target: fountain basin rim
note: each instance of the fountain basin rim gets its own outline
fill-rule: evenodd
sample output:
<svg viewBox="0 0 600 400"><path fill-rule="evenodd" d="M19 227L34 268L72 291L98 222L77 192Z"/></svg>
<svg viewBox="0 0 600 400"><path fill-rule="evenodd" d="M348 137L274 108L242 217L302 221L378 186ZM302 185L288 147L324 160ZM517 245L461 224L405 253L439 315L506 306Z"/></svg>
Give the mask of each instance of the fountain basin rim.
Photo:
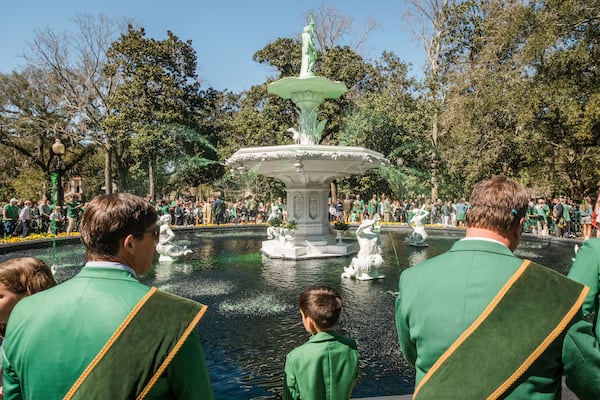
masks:
<svg viewBox="0 0 600 400"><path fill-rule="evenodd" d="M231 166L241 161L293 160L328 159L336 160L340 159L355 160L363 160L369 162L379 162L389 166L389 162L381 153L361 147L345 146L315 145L307 145L294 144L290 145L264 146L261 147L243 148L234 153L226 162L226 165Z"/></svg>
<svg viewBox="0 0 600 400"><path fill-rule="evenodd" d="M298 144L251 148L243 148L231 156L225 163L235 172L253 171L260 174L281 179L288 185L302 185L324 183L333 178L361 174L371 169L390 166L388 160L380 153L360 147L311 145L303 145Z"/></svg>
<svg viewBox="0 0 600 400"><path fill-rule="evenodd" d="M348 90L345 84L339 81L333 81L327 78L319 76L311 76L309 77L285 77L267 85L267 91L284 99L293 99L299 96L306 92L311 93L322 99L337 99Z"/></svg>

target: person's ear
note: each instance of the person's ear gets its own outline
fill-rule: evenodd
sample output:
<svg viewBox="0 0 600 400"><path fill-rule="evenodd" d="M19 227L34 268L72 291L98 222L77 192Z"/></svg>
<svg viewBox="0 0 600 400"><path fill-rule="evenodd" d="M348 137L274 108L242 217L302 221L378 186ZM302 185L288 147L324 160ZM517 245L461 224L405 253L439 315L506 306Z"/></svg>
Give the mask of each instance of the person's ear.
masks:
<svg viewBox="0 0 600 400"><path fill-rule="evenodd" d="M519 225L522 229L522 227L525 221L525 219L523 216L519 221Z"/></svg>
<svg viewBox="0 0 600 400"><path fill-rule="evenodd" d="M509 248L514 252L518 245L521 239L522 231L525 219L524 217L520 219L518 224L513 228L511 236L513 236L509 238Z"/></svg>
<svg viewBox="0 0 600 400"><path fill-rule="evenodd" d="M313 319L312 318L307 316L306 319L306 329L311 335L315 335L319 331L316 329L316 325Z"/></svg>
<svg viewBox="0 0 600 400"><path fill-rule="evenodd" d="M123 240L123 249L128 252L132 252L134 250L135 244L134 236L132 234L128 234Z"/></svg>

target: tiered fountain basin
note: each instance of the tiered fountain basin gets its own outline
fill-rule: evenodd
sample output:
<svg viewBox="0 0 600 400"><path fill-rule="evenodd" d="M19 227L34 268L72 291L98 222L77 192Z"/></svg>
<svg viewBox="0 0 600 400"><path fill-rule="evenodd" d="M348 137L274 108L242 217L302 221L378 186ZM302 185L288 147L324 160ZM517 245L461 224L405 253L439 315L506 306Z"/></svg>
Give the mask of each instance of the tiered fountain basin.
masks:
<svg viewBox="0 0 600 400"><path fill-rule="evenodd" d="M303 259L344 256L357 252L357 245L353 242L337 242L329 224L328 202L330 190L330 183L333 179L362 174L368 170L378 168L389 164L382 154L362 147L311 145L294 144L240 149L227 160L227 166L238 172L252 171L258 174L279 179L285 184L287 193L287 218L297 223L298 229L275 239L264 241L261 251L270 258Z"/></svg>

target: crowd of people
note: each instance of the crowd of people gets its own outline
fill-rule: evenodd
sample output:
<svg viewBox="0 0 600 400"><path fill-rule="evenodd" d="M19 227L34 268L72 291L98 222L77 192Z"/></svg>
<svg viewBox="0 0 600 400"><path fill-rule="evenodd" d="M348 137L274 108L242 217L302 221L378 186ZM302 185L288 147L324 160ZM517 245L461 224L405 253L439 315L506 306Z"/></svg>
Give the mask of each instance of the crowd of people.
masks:
<svg viewBox="0 0 600 400"><path fill-rule="evenodd" d="M384 222L403 223L410 223L418 209L421 214L424 210L428 214L426 224L448 227L466 227L466 214L471 205L464 198L432 201L428 199L418 199L408 200L392 199L384 194L379 195L375 194L366 202L362 199L360 194L346 196L343 200L339 198L329 204L330 220L334 221L340 220L346 223L359 223L364 219L371 219L377 214ZM554 235L560 237L588 239L592 237L600 237L600 195L597 200L593 201L590 196L585 196L579 203L568 197L559 196L549 201L542 197L529 199L527 211L523 228L525 232L541 235Z"/></svg>
<svg viewBox="0 0 600 400"><path fill-rule="evenodd" d="M364 218L371 219L377 214L384 222L411 223L416 210L425 210L428 214L426 223L432 225L440 225L446 227L454 226L465 227L467 210L472 206L464 198L432 201L428 199L407 200L391 199L385 194L379 195L375 194L366 202L362 199L360 194L346 196L343 200L338 198L329 205L330 220L342 220L347 223L360 223ZM541 235L552 235L560 237L588 239L592 237L600 237L600 196L594 201L589 195L584 197L578 202L568 197L560 196L549 200L543 197L529 199L527 211L523 228L525 232Z"/></svg>
<svg viewBox="0 0 600 400"><path fill-rule="evenodd" d="M425 224L447 227L465 227L467 211L471 204L464 198L433 201L429 199L394 199L385 194L373 194L367 202L358 194L347 194L344 199L336 198L330 201L328 207L330 221L360 224L363 219L372 219L376 213L384 223L410 224L417 209L428 212ZM156 208L159 216L170 213L173 226L192 226L230 224L248 224L269 222L274 216L283 221L287 220L286 198L266 199L259 194L254 194L235 201L227 201L217 192L214 196L205 198L181 197L175 199L167 197L156 199L147 198ZM561 195L550 199L542 197L529 199L523 231L539 235L551 235L559 237L588 239L592 237L600 237L600 195L596 200L587 195L578 201ZM85 205L78 194L68 195L64 206L56 206L45 197L36 202L14 198L4 204L0 203L2 210L2 223L0 230L3 236L27 236L31 233L68 233L77 232Z"/></svg>
<svg viewBox="0 0 600 400"><path fill-rule="evenodd" d="M273 207L278 207L280 218L285 218L285 203L280 196L277 200L266 201L259 195L251 195L233 202L223 200L219 192L212 197L208 197L203 199L185 198L174 199L168 198L162 198L154 200L148 195L147 200L156 205L159 215L171 214L173 225L178 226L209 225L231 223L235 224L260 223L266 222L271 215Z"/></svg>
<svg viewBox="0 0 600 400"><path fill-rule="evenodd" d="M65 200L67 201L64 207L52 202L47 197L43 197L35 202L27 199L25 200L12 198L4 204L0 204L2 211L2 223L0 226L0 235L3 237L14 236L26 237L33 233L39 234L44 233L58 234L64 232L68 234L78 231L81 217L86 205L82 202L79 194L70 194Z"/></svg>
<svg viewBox="0 0 600 400"><path fill-rule="evenodd" d="M600 292L600 239L585 240L568 277L512 254L519 243L532 207L526 189L505 175L478 182L464 208L466 236L446 252L401 272L395 314L399 345L405 358L416 368L415 399L455 398L560 399L562 375L566 377L566 385L581 399L600 399L600 330L597 323ZM0 263L0 333L3 337L4 398L210 398L214 397L199 333L195 328L207 310L205 305L145 286L137 278L150 272L160 234L159 219L181 216L173 205L152 202L124 192L95 197L86 205L78 223L87 261L78 275L56 286L48 267L42 261L27 256ZM336 331L343 301L335 289L315 283L300 294L298 305L302 324L311 338L288 354L284 363L283 399L349 399L360 371L358 343ZM394 218L389 198L374 196L365 205L357 194L349 211L332 204L333 218L345 219L345 210L374 220ZM284 217L285 203L280 199L269 204L267 219ZM218 193L210 206L213 215L226 212ZM461 207L453 207L460 222Z"/></svg>
<svg viewBox="0 0 600 400"><path fill-rule="evenodd" d="M213 196L203 199L198 199L181 197L176 199L166 197L153 200L149 195L145 198L155 206L159 216L169 214L171 218L171 224L175 226L183 226L218 225L228 223L238 224L266 222L272 215L275 209L279 218L285 219L287 215L285 209L285 201L280 197L275 200L265 202L260 195L252 195L234 202L227 202L221 198L221 194L217 193ZM14 236L26 237L32 233L50 233L54 234L78 232L81 218L87 204L82 202L79 194L72 194L65 197L66 202L63 206L53 203L48 198L44 197L35 202L14 198L4 203L0 202L0 207L2 211L2 223L0 227L1 237Z"/></svg>

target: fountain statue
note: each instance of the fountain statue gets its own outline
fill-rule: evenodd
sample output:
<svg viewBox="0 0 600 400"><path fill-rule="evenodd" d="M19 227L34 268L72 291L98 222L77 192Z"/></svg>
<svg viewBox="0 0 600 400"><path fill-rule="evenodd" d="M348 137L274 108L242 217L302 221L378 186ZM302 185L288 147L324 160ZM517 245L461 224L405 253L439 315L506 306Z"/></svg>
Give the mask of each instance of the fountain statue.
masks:
<svg viewBox="0 0 600 400"><path fill-rule="evenodd" d="M287 129L293 134L295 144L247 148L241 148L225 162L233 172L243 173L249 170L262 175L279 179L286 185L288 218L297 222L296 234L284 241L280 240L270 231L272 239L263 242L261 251L270 258L300 259L345 256L357 252L355 242L336 242L334 235L330 230L328 211L328 200L331 180L339 178L363 173L367 170L389 165L383 154L361 147L319 145L326 120L319 120L318 106L326 99L337 99L348 90L344 83L314 75L316 56L314 37L314 25L312 21L304 28L302 36L302 65L299 77L286 77L268 84L267 91L284 99L291 99L297 108L299 126Z"/></svg>
<svg viewBox="0 0 600 400"><path fill-rule="evenodd" d="M430 214L423 206L421 209L413 208L413 216L409 222L413 225L413 231L410 235L405 238L405 242L409 245L417 247L427 247L428 245L425 241L427 238L427 234L425 230L424 222L425 218Z"/></svg>
<svg viewBox="0 0 600 400"><path fill-rule="evenodd" d="M356 235L360 248L357 256L353 258L349 267L345 267L341 277L346 278L354 278L358 280L366 280L381 279L386 277L378 272L383 267L384 261L381 255L382 249L379 230L377 225L380 219L377 213L373 219L364 219L360 226L356 229Z"/></svg>
<svg viewBox="0 0 600 400"><path fill-rule="evenodd" d="M314 22L311 14L311 20L309 24L304 27L302 35L302 57L300 77L305 78L314 76L314 67L317 57L317 52L315 44L314 31Z"/></svg>
<svg viewBox="0 0 600 400"><path fill-rule="evenodd" d="M170 214L165 214L160 217L158 223L160 228L159 241L156 247L156 250L159 255L159 263L169 263L184 255L192 253L192 250L187 248L187 246L180 246L172 242L175 237L175 235L170 226L171 218Z"/></svg>

